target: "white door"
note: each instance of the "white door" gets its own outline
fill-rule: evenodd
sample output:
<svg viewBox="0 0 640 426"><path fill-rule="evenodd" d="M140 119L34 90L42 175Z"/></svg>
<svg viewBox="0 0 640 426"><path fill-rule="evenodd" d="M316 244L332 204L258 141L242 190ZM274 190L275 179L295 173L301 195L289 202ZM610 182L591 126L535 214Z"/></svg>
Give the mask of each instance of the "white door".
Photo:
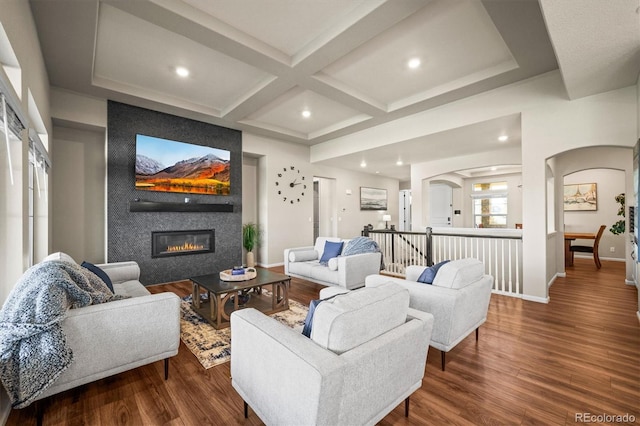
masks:
<svg viewBox="0 0 640 426"><path fill-rule="evenodd" d="M452 188L445 184L435 183L431 183L429 192L430 220L431 227L452 227Z"/></svg>
<svg viewBox="0 0 640 426"><path fill-rule="evenodd" d="M337 237L338 231L337 227L338 223L337 218L336 195L336 180L327 178L314 177L314 182L318 181L318 198L314 197L314 202L317 202L318 218L318 235L324 237Z"/></svg>

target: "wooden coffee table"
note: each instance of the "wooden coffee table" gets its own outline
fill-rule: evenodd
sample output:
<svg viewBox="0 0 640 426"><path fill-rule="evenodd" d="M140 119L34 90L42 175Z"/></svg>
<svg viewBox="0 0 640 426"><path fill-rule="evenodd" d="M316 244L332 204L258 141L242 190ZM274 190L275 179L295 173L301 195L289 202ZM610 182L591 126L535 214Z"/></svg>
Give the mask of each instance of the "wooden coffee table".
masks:
<svg viewBox="0 0 640 426"><path fill-rule="evenodd" d="M257 274L255 278L247 281L221 281L218 274L211 274L192 277L192 309L200 314L217 329L225 328L230 326L230 316L233 311L244 308L252 307L268 315L277 312L289 309L288 298L288 291L291 279L288 275L281 274L262 269L256 269ZM200 286L206 291L208 296L207 301L200 301ZM238 302L242 293L250 296L248 302L243 305ZM262 286L271 286L271 296L262 293Z"/></svg>

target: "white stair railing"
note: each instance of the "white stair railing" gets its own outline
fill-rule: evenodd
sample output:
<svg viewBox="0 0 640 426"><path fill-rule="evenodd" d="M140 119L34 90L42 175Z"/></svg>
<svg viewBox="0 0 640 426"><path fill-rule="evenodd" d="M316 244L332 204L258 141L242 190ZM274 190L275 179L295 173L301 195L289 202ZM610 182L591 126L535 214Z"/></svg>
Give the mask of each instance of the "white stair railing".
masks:
<svg viewBox="0 0 640 426"><path fill-rule="evenodd" d="M423 265L428 266L446 260L453 260L470 257L479 259L485 266L485 273L494 277L493 292L516 297L522 297L522 230L459 228L428 228L426 233L366 230L362 232L378 243L382 252L385 266L384 272L391 275L403 277L407 265Z"/></svg>

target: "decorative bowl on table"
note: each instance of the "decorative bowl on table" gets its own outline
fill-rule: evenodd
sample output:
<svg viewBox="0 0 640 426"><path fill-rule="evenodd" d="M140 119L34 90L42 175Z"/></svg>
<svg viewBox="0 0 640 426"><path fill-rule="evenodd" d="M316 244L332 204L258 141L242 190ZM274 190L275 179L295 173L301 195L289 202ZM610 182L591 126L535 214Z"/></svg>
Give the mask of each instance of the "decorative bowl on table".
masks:
<svg viewBox="0 0 640 426"><path fill-rule="evenodd" d="M228 269L220 272L220 279L224 281L243 281L250 280L256 278L257 274L256 269L249 267L251 268L233 269Z"/></svg>

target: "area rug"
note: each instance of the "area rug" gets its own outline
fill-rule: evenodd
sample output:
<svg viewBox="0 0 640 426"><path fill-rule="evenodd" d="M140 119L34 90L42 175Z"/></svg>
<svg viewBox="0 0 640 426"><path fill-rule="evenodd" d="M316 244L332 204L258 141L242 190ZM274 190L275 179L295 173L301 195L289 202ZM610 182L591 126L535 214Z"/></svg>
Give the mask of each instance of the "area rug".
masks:
<svg viewBox="0 0 640 426"><path fill-rule="evenodd" d="M183 298L181 302L181 340L196 357L203 367L207 369L230 360L231 348L231 336L230 327L218 331L200 315L191 309L191 295ZM289 327L301 332L308 311L308 307L296 301L289 300L289 310L276 313L270 316ZM206 301L206 294L204 294L202 299Z"/></svg>

